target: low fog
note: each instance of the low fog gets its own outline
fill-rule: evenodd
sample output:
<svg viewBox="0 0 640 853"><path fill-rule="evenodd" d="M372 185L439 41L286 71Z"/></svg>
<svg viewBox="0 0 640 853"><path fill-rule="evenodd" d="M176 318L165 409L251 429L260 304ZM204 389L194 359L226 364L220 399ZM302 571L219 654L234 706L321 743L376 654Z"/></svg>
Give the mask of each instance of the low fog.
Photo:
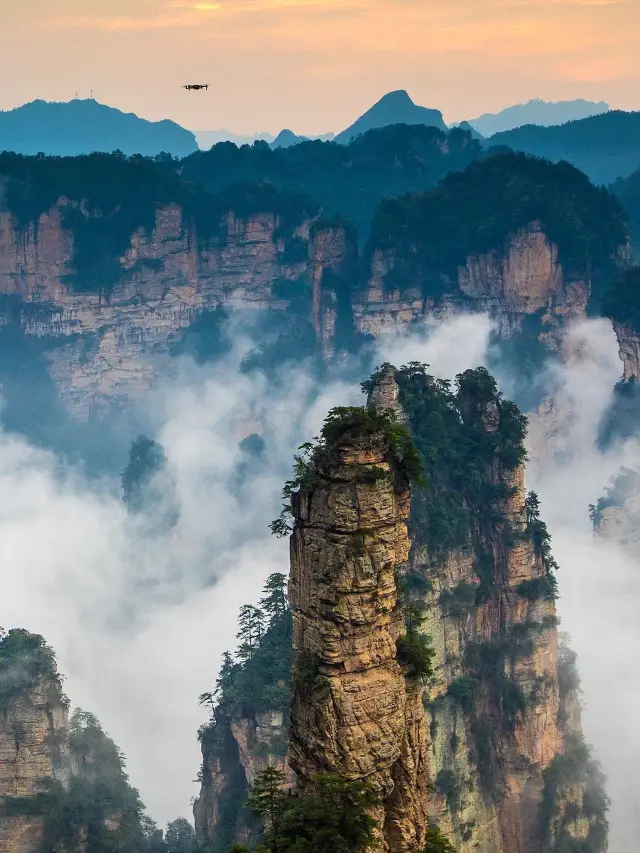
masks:
<svg viewBox="0 0 640 853"><path fill-rule="evenodd" d="M1 622L5 628L22 627L43 634L56 651L72 704L93 711L127 756L130 775L152 817L162 823L179 815L189 816L200 758L196 730L205 717L196 697L213 685L223 651L235 647L236 615L241 604L258 600L262 583L272 571L288 571L288 543L270 536L267 523L279 513L281 485L290 473L293 454L300 443L316 435L329 407L363 401L357 381L338 378L319 384L310 371L293 366L272 383L262 373L240 374L238 365L252 342L241 333L226 359L201 367L181 357L174 376L161 381L148 400L146 417L166 452L180 507L180 520L169 539L148 536L128 517L115 481L89 481L52 453L35 448L19 437L0 434L0 531L6 575ZM551 440L538 419L531 419L527 484L539 492L558 563L562 628L571 635L583 680L586 734L607 774L612 802L612 853L627 851L622 838L636 838L640 825L633 789L640 744L634 722L640 711L640 690L631 677L640 630L636 614L638 566L611 543L594 542L587 510L622 464L632 466L640 456L635 441L598 452L595 438L621 372L614 335L607 320L583 321L569 333L568 350L573 354L564 366L550 361L541 380L553 397ZM423 332L381 340L371 363L426 361L435 375L451 379L463 369L489 363L508 396L519 394L506 365L495 364L490 321L484 316L462 316ZM239 442L253 432L260 432L266 446L262 456L249 456Z"/></svg>

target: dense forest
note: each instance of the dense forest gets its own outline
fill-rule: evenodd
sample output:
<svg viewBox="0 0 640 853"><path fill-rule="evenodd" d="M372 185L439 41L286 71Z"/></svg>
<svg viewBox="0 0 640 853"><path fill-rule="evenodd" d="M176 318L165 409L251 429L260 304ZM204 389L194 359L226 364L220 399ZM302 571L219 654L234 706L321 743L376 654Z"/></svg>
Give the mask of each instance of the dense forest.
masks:
<svg viewBox="0 0 640 853"><path fill-rule="evenodd" d="M637 169L640 162L640 112L613 111L551 127L528 125L496 134L489 139L488 144L507 146L512 149L555 161L566 160L586 173L595 184L609 184L619 178L626 178Z"/></svg>
<svg viewBox="0 0 640 853"><path fill-rule="evenodd" d="M37 790L29 796L5 796L0 803L0 821L16 817L37 818L43 822L42 853L68 853L80 849L90 853L195 853L195 834L192 826L183 817L172 821L164 832L147 816L138 792L129 783L124 755L103 729L95 715L76 708L71 715L68 730L59 730L50 744L57 770L56 777L42 778ZM42 637L21 629L15 629L6 633L0 632L0 712L5 720L13 705L27 700L33 689L44 690L52 707L58 700L68 705L68 699L60 693L62 682L57 670L55 654ZM26 732L27 717L24 721L13 713L13 734L18 750Z"/></svg>
<svg viewBox="0 0 640 853"><path fill-rule="evenodd" d="M433 186L449 172L461 169L483 153L480 145L465 131L455 129L447 133L434 127L419 125L395 125L363 133L344 146L334 142L307 141L290 148L271 150L265 142L237 147L231 143L219 143L207 152L199 152L185 159L182 168L182 176L185 180L198 182L208 191L217 191L231 182L268 180L279 189L295 192L313 199L321 208L324 216L342 215L352 221L362 238L366 238L374 210L380 200L411 191L419 191Z"/></svg>
<svg viewBox="0 0 640 853"><path fill-rule="evenodd" d="M409 195L381 203L374 217L368 251L393 249L397 264L389 274L389 287L403 289L421 281L424 295L436 298L456 281L458 267L470 256L503 246L508 236L536 220L559 249L559 258L568 277L591 277L593 298L596 305L607 290L616 272L616 256L627 238L627 218L621 203L607 190L594 187L583 173L567 163L552 164L544 160L518 153L504 153L474 162L466 170L448 175L435 189L422 194Z"/></svg>
<svg viewBox="0 0 640 853"><path fill-rule="evenodd" d="M640 261L640 168L624 180L621 179L612 184L611 189L619 198L629 215L629 220L631 240L631 246L635 261Z"/></svg>

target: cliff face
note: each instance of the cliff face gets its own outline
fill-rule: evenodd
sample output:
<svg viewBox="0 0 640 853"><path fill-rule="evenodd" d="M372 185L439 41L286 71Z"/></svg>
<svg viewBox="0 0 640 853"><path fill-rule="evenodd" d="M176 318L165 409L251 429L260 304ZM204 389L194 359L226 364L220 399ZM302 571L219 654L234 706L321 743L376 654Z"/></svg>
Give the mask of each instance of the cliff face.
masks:
<svg viewBox="0 0 640 853"><path fill-rule="evenodd" d="M0 710L0 803L4 797L31 797L38 793L42 783L51 780L67 780L69 771L69 761L67 737L68 721L68 703L63 696L57 673L44 671L26 682L23 678L24 664L17 661L2 668L3 701ZM40 849L43 833L43 821L41 817L19 814L0 817L0 853L37 853ZM8 680L15 682L12 675L16 675L21 688L14 690L5 698Z"/></svg>
<svg viewBox="0 0 640 853"><path fill-rule="evenodd" d="M327 352L331 352L331 341L337 318L336 297L330 286L323 295L322 285L325 268L339 278L353 263L354 245L350 235L339 227L315 228L312 238L308 219L284 237L280 219L275 213L257 213L240 219L231 211L224 214L216 235L204 240L177 204L157 208L153 231L136 230L124 255L113 260L120 265L121 274L109 292L82 290L82 275L74 290L74 233L65 226L65 215L78 207L62 200L27 228L20 228L9 212L0 213L0 295L14 298L5 303L4 322L15 320L27 334L56 341L48 352L51 373L67 406L82 417L110 402L138 397L149 388L160 357L165 355L181 329L188 327L203 311L224 304L240 309L272 309L285 312L293 300L306 300L305 292L310 286L314 298L302 307L304 318L312 322Z"/></svg>
<svg viewBox="0 0 640 853"><path fill-rule="evenodd" d="M204 235L177 203L158 207L152 230L135 230L123 255L111 259L120 271L108 288L87 290L75 265L79 238L67 225L69 211L78 214L78 204L61 200L29 226L21 227L9 212L0 213L0 297L4 297L0 321L17 324L25 334L39 337L47 343L46 359L65 405L81 418L110 404L139 398L148 390L160 365L182 333L204 312L226 305L237 309L272 310L312 324L322 356L329 361L343 348L352 332L378 336L417 322L436 321L461 311L489 312L503 337L518 335L526 318L536 316L536 335L546 346L559 350L563 324L584 315L591 285L585 277L567 274L558 258L558 248L536 220L487 252L467 255L453 274L415 264L399 249L375 248L368 264L359 263L355 234L346 225L313 223L307 217L289 232L278 215L268 211L239 217L228 209L212 235ZM621 336L625 375L635 375L638 346ZM438 277L437 295L432 295L432 276ZM402 273L402 288L393 283ZM89 223L96 215L84 214Z"/></svg>
<svg viewBox="0 0 640 853"><path fill-rule="evenodd" d="M535 496L525 495L523 459L516 451L522 442L517 415L479 371L468 371L459 378L456 403L463 421L456 445L472 435L478 458L472 469L485 480L481 492L486 503L473 510L474 497L464 478L456 487L469 510L467 535L446 548L434 533L425 536L424 525L432 525L424 504L414 501L410 527L413 545L409 570L415 577L426 576L430 585L423 599L426 616L423 629L431 638L435 652L435 675L424 693L430 716L429 776L435 780L435 792L429 797L429 810L462 853L478 849L514 853L554 850L573 839L583 839L587 850L605 850L605 798L584 755L580 773L564 777L565 758L582 743L577 681L565 676L565 653L559 656L553 573L547 530L539 518ZM422 453L434 443L422 426L436 403L427 383L401 371L399 400L408 406L407 417ZM601 809L597 814L584 806L585 790L598 789ZM440 473L427 462L425 474L437 483Z"/></svg>
<svg viewBox="0 0 640 853"><path fill-rule="evenodd" d="M638 380L640 377L640 335L633 330L630 326L614 321L613 325L616 335L618 343L620 358L623 364L623 373L624 379L628 381L632 379Z"/></svg>
<svg viewBox="0 0 640 853"><path fill-rule="evenodd" d="M375 335L396 331L405 324L428 320L438 320L461 311L487 312L495 321L500 334L508 338L520 330L525 316L540 313L540 333L543 340L554 347L558 346L558 328L567 321L584 316L590 292L590 283L580 278L568 277L558 259L558 247L551 241L539 222L532 222L529 226L510 235L504 246L482 254L470 254L458 268L455 277L442 273L438 288L443 292L438 297L424 296L424 283L427 273L418 265L411 267L401 290L393 285L394 275L399 269L405 270L407 259L394 250L376 250L372 257L366 286L354 297L354 315L356 327L359 331Z"/></svg>
<svg viewBox="0 0 640 853"><path fill-rule="evenodd" d="M294 785L294 777L288 761L288 719L282 711L265 711L251 714L219 717L215 739L202 739L201 791L194 803L194 818L198 840L202 843L211 843L221 850L237 842L248 842L252 836L252 822L243 807L251 786L259 774L270 764L283 772L285 787Z"/></svg>
<svg viewBox="0 0 640 853"><path fill-rule="evenodd" d="M295 527L291 542L291 572L289 593L293 616L293 642L297 657L294 668L289 760L303 789L318 772L329 771L348 779L367 779L379 793L382 801L376 812L380 847L396 851L417 850L424 841L426 818L426 727L419 686L408 681L397 658L396 641L405 632L396 587L396 574L409 557L409 542L406 525L410 497L406 485L398 488L391 473L388 442L383 434L363 435L356 431L333 442L317 471L320 481L308 490L302 488L294 505Z"/></svg>
<svg viewBox="0 0 640 853"><path fill-rule="evenodd" d="M388 475L393 460L380 433L342 435L317 457L313 472L292 501L295 527L291 542L290 600L293 616L294 667L288 762L303 790L316 772L333 771L349 779L368 779L381 794L382 804L377 812L379 846L393 851L419 849L426 823L435 823L461 853L560 853L579 840L588 853L606 850L606 800L599 772L582 738L575 656L558 640L554 562L535 494L525 494L523 441L526 424L515 406L502 398L489 374L481 369L460 375L455 393L414 364L397 371L387 365L367 384L370 412L393 410L396 424L409 427L423 461L425 482L409 491ZM409 677L396 641L406 632L406 612L433 649L433 675L426 680ZM229 778L234 766L250 767L245 736L236 725L230 762L219 769ZM220 810L221 798L203 784L201 806ZM243 838L242 819L234 826L235 838Z"/></svg>

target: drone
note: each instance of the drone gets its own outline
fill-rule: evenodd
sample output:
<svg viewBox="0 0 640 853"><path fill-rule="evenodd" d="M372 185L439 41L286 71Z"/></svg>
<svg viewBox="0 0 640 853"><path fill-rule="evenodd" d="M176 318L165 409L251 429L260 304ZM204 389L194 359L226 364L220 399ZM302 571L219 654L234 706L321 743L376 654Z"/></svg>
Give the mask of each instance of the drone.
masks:
<svg viewBox="0 0 640 853"><path fill-rule="evenodd" d="M209 84L188 84L183 86L184 89L189 90L200 90L204 89L208 90Z"/></svg>

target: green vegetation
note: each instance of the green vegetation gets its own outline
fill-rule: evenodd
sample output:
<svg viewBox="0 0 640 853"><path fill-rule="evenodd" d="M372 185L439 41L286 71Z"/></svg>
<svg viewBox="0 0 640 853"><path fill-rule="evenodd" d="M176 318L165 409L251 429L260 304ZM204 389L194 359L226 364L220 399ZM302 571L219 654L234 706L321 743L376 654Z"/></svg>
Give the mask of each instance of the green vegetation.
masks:
<svg viewBox="0 0 640 853"><path fill-rule="evenodd" d="M616 441L623 441L635 435L640 421L640 385L634 376L628 380L622 379L614 386L614 395L611 404L600 425L598 439L598 445L601 450L608 450Z"/></svg>
<svg viewBox="0 0 640 853"><path fill-rule="evenodd" d="M607 184L621 176L627 176L637 168L640 161L640 114L636 112L627 112L620 110L612 110L605 113L548 127L531 124L495 134L486 143L493 146L508 146L512 149L525 152L554 161L568 161L587 174L594 183Z"/></svg>
<svg viewBox="0 0 640 853"><path fill-rule="evenodd" d="M466 582L460 582L457 586L450 590L443 590L440 596L440 605L444 615L454 617L458 617L474 608L476 604L477 585Z"/></svg>
<svg viewBox="0 0 640 853"><path fill-rule="evenodd" d="M330 224L345 218L353 222L365 240L378 201L413 191L422 191L433 186L449 172L463 168L482 153L480 145L465 131L454 129L447 134L435 128L423 126L396 125L369 131L343 146L332 142L308 141L289 148L272 150L262 142L238 147L230 142L219 143L206 152L197 152L182 162L182 178L201 184L207 191L217 193L230 183L270 181L280 190L300 193L317 201L323 212L323 219Z"/></svg>
<svg viewBox="0 0 640 853"><path fill-rule="evenodd" d="M131 443L128 463L122 475L121 480L124 502L132 512L140 511L146 502L146 492L156 475L165 469L168 461L163 447L145 436L141 435Z"/></svg>
<svg viewBox="0 0 640 853"><path fill-rule="evenodd" d="M436 379L427 373L427 365L414 362L394 371L400 391L400 402L407 415L412 436L422 461L423 482L418 482L413 490L410 523L410 534L415 547L426 551L432 564L438 566L452 550L475 547L476 553L487 556L484 564L479 559L478 572L481 581L476 598L481 599L492 586L495 572L493 542L501 525L505 524L503 504L511 492L502 480L493 476L496 463L507 473L523 462L526 421L513 403L504 400L490 374L483 368L467 371L457 377L455 392L447 381ZM495 429L488 429L483 419L485 410L496 413ZM370 391L376 379L376 374L362 386L365 393Z"/></svg>
<svg viewBox="0 0 640 853"><path fill-rule="evenodd" d="M280 192L271 184L260 179L252 184L226 181L215 195L178 177L178 162L163 155L154 158L98 153L76 157L30 157L5 152L0 154L0 181L4 188L4 201L20 228L35 227L40 216L50 210L59 199L64 199L62 226L73 234L74 254L66 281L76 290L97 292L108 298L114 285L126 275L120 262L137 230L149 233L154 229L157 207L174 203L181 206L184 226L192 220L201 241L226 239L225 214L232 210L240 220L264 211L279 217L285 252L289 250L295 227L316 210L316 206L301 196L288 192Z"/></svg>
<svg viewBox="0 0 640 853"><path fill-rule="evenodd" d="M635 263L640 263L640 169L636 169L629 177L624 180L619 179L614 182L610 189L620 200L629 215L629 222L631 241L632 254Z"/></svg>
<svg viewBox="0 0 640 853"><path fill-rule="evenodd" d="M426 843L422 853L456 853L455 849L452 845L439 831L436 827L429 827L427 830Z"/></svg>
<svg viewBox="0 0 640 853"><path fill-rule="evenodd" d="M564 753L556 755L551 764L544 772L544 788L540 811L540 831L543 849L549 853L604 853L607 849L607 837L608 829L607 814L609 802L605 792L605 780L599 765L591 756L591 751L580 735L569 735L567 747ZM570 825L583 818L588 824L587 838L575 839L570 833ZM573 801L570 794L577 788L583 790L582 803Z"/></svg>
<svg viewBox="0 0 640 853"><path fill-rule="evenodd" d="M304 794L282 791L284 775L274 767L267 767L256 780L247 803L254 813L265 820L264 847L272 853L351 853L372 842L375 823L369 811L378 801L377 797L366 783L358 781L347 781L336 775L327 773L319 774L314 778L312 785Z"/></svg>
<svg viewBox="0 0 640 853"><path fill-rule="evenodd" d="M230 316L221 304L212 310L206 310L199 314L191 324L180 331L177 339L171 349L171 356L188 355L198 364L202 364L210 360L224 356L230 352L232 344L226 333L226 324Z"/></svg>
<svg viewBox="0 0 640 853"><path fill-rule="evenodd" d="M38 684L45 682L55 690L61 690L61 680L57 671L55 654L42 637L22 629L14 629L5 634L0 628L0 712L6 712L10 704L21 697Z"/></svg>
<svg viewBox="0 0 640 853"><path fill-rule="evenodd" d="M465 713L470 714L473 710L473 703L477 688L479 684L479 680L470 676L461 676L448 685L447 693L462 709Z"/></svg>
<svg viewBox="0 0 640 853"><path fill-rule="evenodd" d="M558 565L551 552L551 538L546 525L540 518L539 498L536 492L530 491L525 498L526 534L533 546L535 555L542 563L546 573L544 577L534 579L520 583L517 588L517 592L523 597L532 600L542 599L553 600L557 599L557 583L554 572L558 570Z"/></svg>
<svg viewBox="0 0 640 853"><path fill-rule="evenodd" d="M452 771L448 769L441 769L437 775L434 784L435 790L440 794L445 797L448 809L453 813L458 811L460 803L460 784L457 775Z"/></svg>
<svg viewBox="0 0 640 853"><path fill-rule="evenodd" d="M640 472L623 466L617 474L612 477L602 496L597 500L596 504L589 504L589 514L594 530L598 530L602 522L605 509L612 507L623 507L628 499L637 495L640 490Z"/></svg>
<svg viewBox="0 0 640 853"><path fill-rule="evenodd" d="M153 853L167 853L171 848L157 846L158 835L152 831L153 824L143 817L143 806L137 791L130 786L125 770L125 762L122 753L105 733L94 715L77 709L70 720L69 747L75 771L66 787L52 778L43 783L39 792L31 797L5 797L1 811L6 817L17 814L39 816L44 818L44 836L42 853L63 849L76 849L81 839L85 839L83 848L89 853Z"/></svg>
<svg viewBox="0 0 640 853"><path fill-rule="evenodd" d="M217 744L224 735L225 722L233 715L251 716L266 710L287 712L289 706L292 660L291 633L291 616L286 598L286 577L276 572L266 582L259 608L251 605L244 605L240 613L237 637L239 644L235 659L226 651L214 691L201 693L200 702L209 706L212 713L211 721L200 729L199 736L202 742Z"/></svg>
<svg viewBox="0 0 640 853"><path fill-rule="evenodd" d="M636 332L640 332L640 266L633 266L623 271L616 279L611 289L602 303L602 311L604 315L609 317L619 323L629 327Z"/></svg>
<svg viewBox="0 0 640 853"><path fill-rule="evenodd" d="M128 463L121 477L124 502L129 512L134 515L145 514L146 518L156 526L158 530L168 530L176 524L179 517L178 501L175 484L169 473L166 453L160 444L142 435L131 443Z"/></svg>
<svg viewBox="0 0 640 853"><path fill-rule="evenodd" d="M429 679L433 673L433 660L435 653L430 644L430 638L419 631L423 613L421 608L410 603L404 603L403 611L406 633L398 638L396 645L398 662L405 668L405 676L410 679Z"/></svg>
<svg viewBox="0 0 640 853"><path fill-rule="evenodd" d="M304 695L310 695L316 686L319 673L319 661L316 655L307 650L300 651L295 660L292 675L292 688L297 692Z"/></svg>
<svg viewBox="0 0 640 853"><path fill-rule="evenodd" d="M248 373L254 370L262 370L270 377L276 379L286 362L295 362L298 367L303 360L310 360L312 365L318 360L319 352L319 343L313 326L306 318L302 319L298 316L284 316L276 338L260 344L244 356L240 369L243 373Z"/></svg>
<svg viewBox="0 0 640 853"><path fill-rule="evenodd" d="M457 270L469 256L503 248L510 235L537 221L558 249L560 260L568 277L589 278L597 302L608 288L615 272L615 257L627 238L626 215L618 199L603 189L594 187L585 175L566 162L555 164L536 158L510 152L474 161L465 171L448 174L437 188L420 195L411 195L382 202L374 217L368 251L392 249L396 260L392 285L401 289L420 283L425 297L437 298L457 281Z"/></svg>
<svg viewBox="0 0 640 853"><path fill-rule="evenodd" d="M396 421L395 414L391 411L380 412L354 406L350 407L337 407L331 410L325 419L320 437L313 442L299 446L303 453L294 457L294 477L286 482L283 491L283 509L280 517L271 523L270 528L275 535L286 537L292 530L287 520L292 511L291 499L296 492L309 489L323 477L322 470L331 463L340 447L351 445L359 446L366 442L380 439L386 446L385 456L390 465L397 487L412 482L420 482L422 477L420 458L407 428ZM389 476L384 469L361 466L361 475L365 479L373 481Z"/></svg>
<svg viewBox="0 0 640 853"><path fill-rule="evenodd" d="M237 717L254 718L257 713L268 711L282 711L285 731L281 740L272 739L269 746L275 754L284 755L287 749L286 728L290 701L293 653L291 639L292 622L286 594L286 576L275 572L266 580L259 606L245 605L240 612L237 637L239 643L235 658L229 651L224 654L221 668L213 690L201 694L200 703L209 707L211 715L209 721L199 728L198 737L203 747L203 763L199 777L205 789L211 782L209 762L213 756L224 766L227 779L226 787L219 793L219 819L212 851L222 853L232 844L241 823L246 823L247 817L243 807L247 792L245 773L239 760L237 744L231 732L231 720Z"/></svg>

